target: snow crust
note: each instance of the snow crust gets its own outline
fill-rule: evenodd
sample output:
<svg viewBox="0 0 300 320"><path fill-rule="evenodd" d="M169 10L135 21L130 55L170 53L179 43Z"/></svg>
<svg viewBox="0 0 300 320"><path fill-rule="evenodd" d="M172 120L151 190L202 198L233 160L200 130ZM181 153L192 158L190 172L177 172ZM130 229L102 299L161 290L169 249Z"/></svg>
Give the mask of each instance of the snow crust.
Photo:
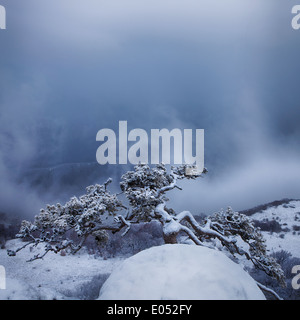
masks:
<svg viewBox="0 0 300 320"><path fill-rule="evenodd" d="M98 299L104 300L188 300L264 300L265 298L263 294L249 274L220 251L215 250L200 246L181 244L173 244L154 247L143 251L127 259L113 271L102 287Z"/></svg>

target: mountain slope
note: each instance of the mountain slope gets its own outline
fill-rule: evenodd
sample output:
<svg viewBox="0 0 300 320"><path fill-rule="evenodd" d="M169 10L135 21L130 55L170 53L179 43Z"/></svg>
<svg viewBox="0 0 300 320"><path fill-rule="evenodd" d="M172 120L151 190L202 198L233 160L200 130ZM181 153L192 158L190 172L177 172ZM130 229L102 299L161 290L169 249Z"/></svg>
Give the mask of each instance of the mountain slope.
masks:
<svg viewBox="0 0 300 320"><path fill-rule="evenodd" d="M254 221L256 226L260 227L264 237L265 237L268 250L272 253L277 251L284 250L290 252L295 257L300 257L300 200L288 199L284 199L279 201L275 201L270 203L258 206L254 208L242 211L241 212L251 217Z"/></svg>

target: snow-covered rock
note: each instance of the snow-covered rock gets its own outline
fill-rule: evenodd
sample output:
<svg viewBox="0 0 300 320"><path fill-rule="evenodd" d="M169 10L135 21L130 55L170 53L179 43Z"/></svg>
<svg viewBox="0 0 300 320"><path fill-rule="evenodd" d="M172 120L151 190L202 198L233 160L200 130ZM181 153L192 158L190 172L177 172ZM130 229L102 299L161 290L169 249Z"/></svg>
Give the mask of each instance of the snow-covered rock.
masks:
<svg viewBox="0 0 300 320"><path fill-rule="evenodd" d="M113 271L100 290L99 299L104 300L176 300L180 299L185 300L201 300L222 299L226 300L245 299L254 300L265 299L263 294L254 281L247 272L243 270L241 266L235 263L219 251L200 246L180 244L172 244L155 247L145 250L127 259Z"/></svg>

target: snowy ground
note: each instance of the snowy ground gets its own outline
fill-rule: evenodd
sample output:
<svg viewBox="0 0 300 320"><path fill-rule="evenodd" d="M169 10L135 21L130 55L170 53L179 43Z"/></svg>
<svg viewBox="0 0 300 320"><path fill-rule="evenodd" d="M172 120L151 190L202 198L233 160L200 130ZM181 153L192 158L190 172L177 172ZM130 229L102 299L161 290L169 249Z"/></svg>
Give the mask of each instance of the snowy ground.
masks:
<svg viewBox="0 0 300 320"><path fill-rule="evenodd" d="M264 222L269 221L275 221L279 223L282 229L280 232L276 232L262 231L263 236L266 240L268 250L272 253L277 251L284 250L289 252L295 257L300 257L300 203L299 199L294 201L290 201L289 203L280 205L276 207L271 205L271 207L251 215L251 219L258 220Z"/></svg>
<svg viewBox="0 0 300 320"><path fill-rule="evenodd" d="M90 255L83 249L73 256L72 255L62 256L60 254L48 253L43 260L38 260L31 262L25 262L37 252L30 252L29 248L22 250L14 257L9 257L6 250L10 249L14 250L23 244L20 239L7 241L5 249L0 249L0 265L4 266L6 271L6 290L0 290L0 300L15 299L28 299L32 300L41 299L97 299L100 288L109 275L120 266L125 258L117 258L105 260L98 257L97 259L92 255ZM270 206L251 215L251 218L260 222L265 222L276 221L280 226L280 231L274 232L266 231L262 231L263 235L267 242L267 247L270 253L285 250L289 252L295 257L300 257L300 201L295 200L287 203L276 206Z"/></svg>
<svg viewBox="0 0 300 320"><path fill-rule="evenodd" d="M6 249L15 249L21 244L21 240L12 240L7 242L5 250L0 250L0 265L5 266L6 276L6 290L0 290L0 300L4 300L11 299L15 300L58 299L94 299L98 296L100 287L114 268L124 260L119 258L104 260L100 258L96 259L83 250L75 255L63 256L49 252L42 260L36 260L32 262L26 262L28 258L33 256L33 252L29 252L29 248L26 248L18 253L14 258L7 255Z"/></svg>

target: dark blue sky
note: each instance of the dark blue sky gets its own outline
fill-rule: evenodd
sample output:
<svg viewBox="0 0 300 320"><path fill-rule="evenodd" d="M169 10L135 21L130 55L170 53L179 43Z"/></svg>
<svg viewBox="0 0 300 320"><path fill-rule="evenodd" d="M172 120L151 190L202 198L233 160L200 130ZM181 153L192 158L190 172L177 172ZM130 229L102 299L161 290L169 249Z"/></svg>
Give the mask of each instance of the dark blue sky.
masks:
<svg viewBox="0 0 300 320"><path fill-rule="evenodd" d="M191 210L213 210L230 205L237 209L285 197L299 198L300 177L299 162L300 116L299 77L300 31L291 29L292 7L298 1L272 0L204 0L154 0L150 1L124 0L54 0L50 1L28 0L0 0L7 10L7 30L0 30L0 167L1 181L0 210L32 212L49 199L59 199L62 189L68 194L75 190L68 175L68 185L64 186L65 179L59 179L61 189L54 183L42 188L37 181L33 186L28 170L56 167L61 164L94 162L98 144L95 140L97 131L102 128L117 128L119 120L127 120L129 129L138 128L194 128L205 128L205 164L210 174L204 179L186 186L186 191L178 194L178 206L190 205ZM14 201L16 192L22 194L18 202ZM82 185L93 182L82 177ZM46 179L41 172L41 185ZM99 180L95 173L95 181Z"/></svg>

